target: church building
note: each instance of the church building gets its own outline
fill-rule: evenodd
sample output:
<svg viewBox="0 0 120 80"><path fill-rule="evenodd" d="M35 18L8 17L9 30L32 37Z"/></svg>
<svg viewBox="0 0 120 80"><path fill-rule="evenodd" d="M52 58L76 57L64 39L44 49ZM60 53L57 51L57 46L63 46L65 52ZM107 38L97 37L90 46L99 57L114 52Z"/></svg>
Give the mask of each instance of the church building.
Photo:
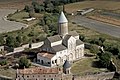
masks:
<svg viewBox="0 0 120 80"><path fill-rule="evenodd" d="M70 62L72 62L81 58L84 56L84 44L79 38L79 34L75 31L70 31L69 33L68 28L68 21L63 12L61 12L61 14L59 18L58 25L58 35L50 36L52 37L47 37L45 41L44 42L44 43L40 49L41 52L37 54L37 63L41 64L42 65L53 67L58 66L62 66L65 62L66 60Z"/></svg>

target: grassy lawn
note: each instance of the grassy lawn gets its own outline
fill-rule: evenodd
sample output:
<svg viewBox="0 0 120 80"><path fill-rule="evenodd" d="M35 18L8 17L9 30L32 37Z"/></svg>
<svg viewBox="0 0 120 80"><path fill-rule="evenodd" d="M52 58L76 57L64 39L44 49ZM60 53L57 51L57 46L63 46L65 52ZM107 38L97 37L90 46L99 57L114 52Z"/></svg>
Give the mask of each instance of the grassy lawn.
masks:
<svg viewBox="0 0 120 80"><path fill-rule="evenodd" d="M29 13L27 12L19 11L21 12L17 12L13 14L11 14L8 16L8 20L20 22L25 23L26 23L28 22L23 19L29 18Z"/></svg>
<svg viewBox="0 0 120 80"><path fill-rule="evenodd" d="M8 69L0 68L0 75L6 76L10 77L15 78L16 74L16 70L12 69Z"/></svg>
<svg viewBox="0 0 120 80"><path fill-rule="evenodd" d="M26 12L20 11L22 12L16 13L10 17L13 19L24 19L29 17L29 13L27 12Z"/></svg>
<svg viewBox="0 0 120 80"><path fill-rule="evenodd" d="M20 22L28 24L30 26L35 24L39 22L39 19L43 17L43 14L38 13L34 13L34 17L37 18L35 20L27 21L25 20L29 18L29 13L24 11L19 11L21 12L17 12L13 14L10 14L8 17L9 20Z"/></svg>
<svg viewBox="0 0 120 80"><path fill-rule="evenodd" d="M100 71L103 71L98 68L92 67L93 62L96 61L98 61L93 57L88 57L90 58L85 58L81 59L78 61L74 63L73 64L71 68L71 72L76 75L83 75L87 73L102 72Z"/></svg>
<svg viewBox="0 0 120 80"><path fill-rule="evenodd" d="M90 7L97 9L101 9L114 10L120 9L120 2L116 1L82 1L84 2L79 2L65 5L65 10L69 13L82 9L87 8L92 8Z"/></svg>

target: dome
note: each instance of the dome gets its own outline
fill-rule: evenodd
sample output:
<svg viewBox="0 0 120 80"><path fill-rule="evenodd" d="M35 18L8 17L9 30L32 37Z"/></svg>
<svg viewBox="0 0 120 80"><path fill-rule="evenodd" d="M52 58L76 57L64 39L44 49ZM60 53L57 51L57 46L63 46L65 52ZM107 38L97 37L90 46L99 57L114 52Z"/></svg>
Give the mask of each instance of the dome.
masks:
<svg viewBox="0 0 120 80"><path fill-rule="evenodd" d="M67 23L68 21L63 12L61 12L61 14L59 18L59 23Z"/></svg>
<svg viewBox="0 0 120 80"><path fill-rule="evenodd" d="M63 68L66 69L71 67L71 65L69 61L67 59L63 65Z"/></svg>

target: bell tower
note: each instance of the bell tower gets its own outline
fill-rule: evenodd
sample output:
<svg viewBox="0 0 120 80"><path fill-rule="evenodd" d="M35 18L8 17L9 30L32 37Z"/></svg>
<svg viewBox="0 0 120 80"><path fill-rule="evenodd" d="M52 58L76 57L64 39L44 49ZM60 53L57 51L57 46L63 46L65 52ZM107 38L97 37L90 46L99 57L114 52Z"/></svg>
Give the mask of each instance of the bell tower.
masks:
<svg viewBox="0 0 120 80"><path fill-rule="evenodd" d="M58 25L58 34L62 36L63 39L65 35L68 34L68 21L63 12L61 12L61 14L59 18Z"/></svg>

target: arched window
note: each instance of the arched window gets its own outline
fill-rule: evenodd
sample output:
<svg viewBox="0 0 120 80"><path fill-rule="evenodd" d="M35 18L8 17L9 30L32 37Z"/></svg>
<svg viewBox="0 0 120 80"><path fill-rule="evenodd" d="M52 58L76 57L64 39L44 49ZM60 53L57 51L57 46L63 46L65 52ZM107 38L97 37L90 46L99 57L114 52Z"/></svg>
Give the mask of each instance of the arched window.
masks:
<svg viewBox="0 0 120 80"><path fill-rule="evenodd" d="M64 61L66 61L67 60L67 56L65 55L64 57Z"/></svg>
<svg viewBox="0 0 120 80"><path fill-rule="evenodd" d="M58 57L57 62L59 64L61 64L62 61L60 60L62 60L61 57Z"/></svg>
<svg viewBox="0 0 120 80"><path fill-rule="evenodd" d="M73 55L74 54L70 53L69 58L69 60L73 60Z"/></svg>

